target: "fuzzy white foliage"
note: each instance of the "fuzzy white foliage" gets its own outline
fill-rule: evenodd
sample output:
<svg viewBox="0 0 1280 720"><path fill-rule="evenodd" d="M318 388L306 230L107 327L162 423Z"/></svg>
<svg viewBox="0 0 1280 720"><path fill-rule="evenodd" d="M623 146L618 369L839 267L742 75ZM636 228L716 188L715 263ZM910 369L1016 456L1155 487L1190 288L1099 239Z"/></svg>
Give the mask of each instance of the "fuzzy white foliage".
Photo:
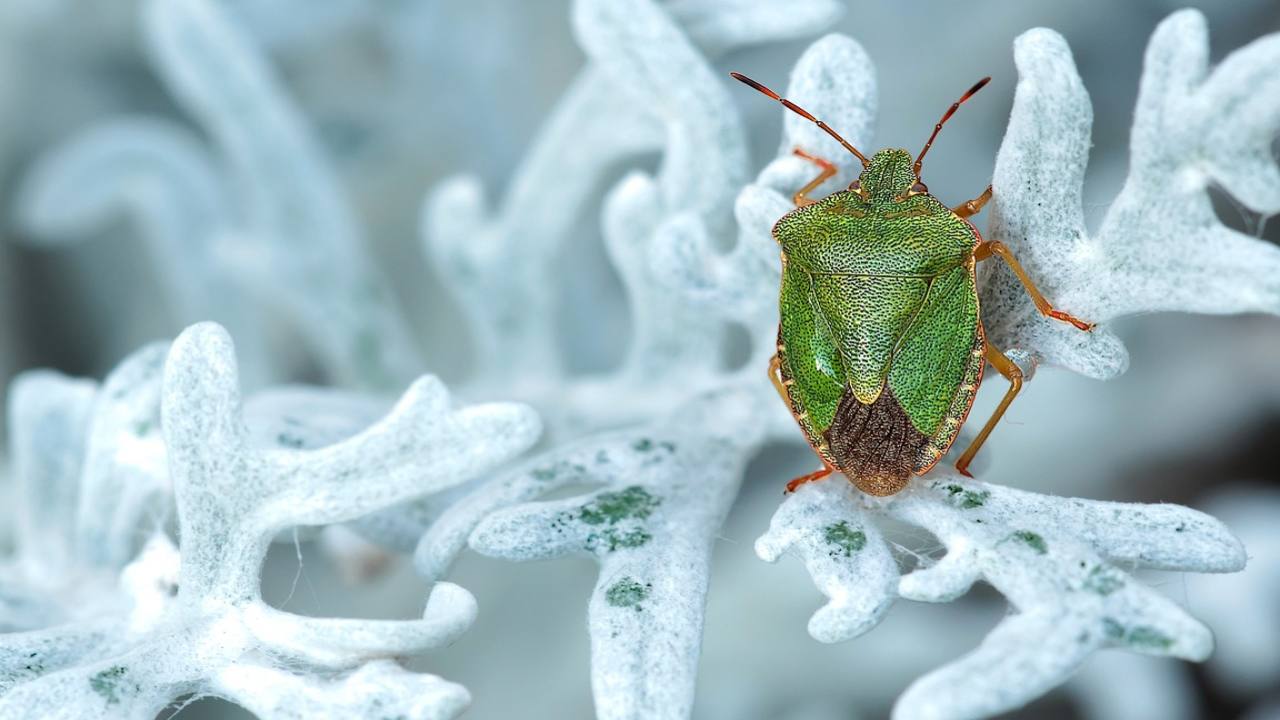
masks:
<svg viewBox="0 0 1280 720"><path fill-rule="evenodd" d="M1222 524L1200 512L1173 505L1141 505L1054 498L953 478L939 478L906 494L886 510L890 516L929 530L945 544L948 554L935 564L904 576L898 587L903 598L933 602L952 600L982 578L1007 597L1015 613L995 627L976 651L916 681L899 700L894 713L903 718L957 718L989 716L1023 704L1063 682L1091 652L1106 646L1199 661L1212 651L1212 633L1175 604L1122 572L1117 566L1205 572L1232 572L1244 567L1244 549Z"/></svg>
<svg viewBox="0 0 1280 720"><path fill-rule="evenodd" d="M822 642L839 642L863 634L881 620L897 597L898 567L877 526L863 515L864 496L846 482L815 483L792 495L780 507L772 521L770 530L756 541L756 553L767 562L775 562L785 554L793 554L800 558L819 589L830 601L811 618L808 629L811 636Z"/></svg>
<svg viewBox="0 0 1280 720"><path fill-rule="evenodd" d="M1229 55L1209 73L1207 28L1198 10L1175 12L1158 27L1149 43L1132 132L1129 177L1095 233L1085 228L1081 195L1093 111L1063 38L1044 28L1024 33L1014 45L1020 80L1009 127L997 158L989 237L1007 243L1053 303L1100 324L1128 315L1170 310L1206 313L1280 312L1280 248L1226 227L1216 218L1207 191L1214 183L1248 208L1266 216L1280 211L1280 176L1269 146L1280 130L1280 78L1273 70L1280 61L1280 35L1268 35ZM986 280L983 295L985 325L994 344L1019 351L1020 359L1043 360L1098 379L1117 375L1127 367L1127 354L1119 339L1103 327L1087 335L1039 315L1008 268L997 267Z"/></svg>
<svg viewBox="0 0 1280 720"><path fill-rule="evenodd" d="M28 225L41 236L58 237L83 233L112 214L126 211L137 217L170 289L180 321L218 317L244 338L253 355L253 372L269 366L262 347L261 302L274 302L286 309L335 380L350 386L388 391L411 379L421 368L417 350L381 276L364 253L362 236L344 194L303 118L289 103L266 60L240 28L211 0L162 0L143 4L144 32L155 68L176 98L206 127L215 144L210 150L166 121L132 119L93 129L45 159L30 178L19 207Z"/></svg>
<svg viewBox="0 0 1280 720"><path fill-rule="evenodd" d="M898 596L937 602L955 599L981 578L1006 594L1017 612L994 630L978 651L919 680L898 703L898 717L980 717L1019 706L1066 680L1091 652L1109 646L1203 660L1212 645L1207 629L1170 602L1142 586L1113 564L1219 572L1240 569L1244 552L1222 525L1192 510L1171 506L1127 506L1040 496L948 478L877 505L836 480L806 489L786 502L756 549L766 560L797 552L830 602L809 623L813 637L829 642L852 638L875 625ZM568 406L595 414L569 418L569 429L657 414L672 387L689 396L715 369L678 358L692 348L689 334L709 317L740 322L751 332L754 363L720 381L746 394L755 431L795 433L757 372L773 349L778 267L770 226L791 207L789 195L814 174L811 164L790 154L797 147L838 162L841 172L828 189L847 183L855 170L853 159L811 123L788 115L779 158L739 193L735 209L739 239L728 253L720 251L726 231L713 190L700 205L698 188L679 173L687 158L697 158L698 124L721 126L712 142L721 159L695 168L713 178L725 173L724 153L737 153L736 130L712 110L683 117L684 101L656 107L667 123L667 149L657 182L635 175L616 187L603 209L605 237L632 301L637 330L631 353L616 376L571 385ZM600 481L589 452L607 441L594 438L546 456L486 486L447 511L424 537L416 555L420 569L431 578L442 574L469 534L473 549L503 557L530 559L581 551L600 552L592 528L573 521L602 497L613 498L625 487L609 474L604 495L530 504L551 483ZM647 658L648 639L599 622L602 591L629 595L659 620L645 628L696 627L681 607L648 600L654 580L621 585L607 553L591 608L596 705L603 717L682 716L687 704L645 693L664 666L643 662L617 667L603 650L630 643L633 657ZM673 79L667 69L686 51L655 14L627 13L625 25L584 1L574 13L584 45L600 69L613 67L646 97L718 97L720 90L703 86L699 65ZM1066 176L1065 191L1079 205L1079 189L1069 181L1083 170L1083 140L1079 168L1058 166L1074 157L1066 151L1023 157L1016 154L1053 146L1019 140L1051 114L1072 129L1088 114L1087 95L1042 97L1041 47L1066 49L1050 31L1033 31L1019 40L1016 52L1024 79L995 185L1025 184L1024 175ZM813 45L797 65L787 94L867 149L875 106L874 75L866 55L853 41L833 35ZM945 559L901 578L877 527L879 514L933 531L949 549ZM461 237L458 216L479 222L478 195L455 184L445 188L428 208L428 231L437 252L446 239ZM1056 232L1053 207L1041 212L1028 197L1011 194L995 231L1021 254L1026 243L1008 239L1006 216ZM986 291L986 314L998 343L1010 317L1020 317L1025 300L995 279ZM1055 300L1057 262L1040 263L1067 245L1045 237L1027 264ZM1125 270L1132 281L1153 274L1146 247ZM477 262L465 268L445 263L457 283L476 289ZM616 402L639 377L649 382L650 394L628 403ZM1178 283L1194 267L1178 265L1153 282ZM586 144L594 158L628 150L617 140L609 147ZM1090 339L1101 347L1120 347L1103 330ZM514 307L530 311L519 288L509 294ZM1241 92L1237 77L1222 81L1223 92ZM662 346L673 359L668 365L651 361ZM1077 274L1077 295L1096 286ZM650 308L662 309L663 326L654 328ZM1052 77L1075 77L1068 61ZM627 40L642 34L650 43L639 49ZM504 339L502 323L491 318L487 326ZM672 311L687 303L699 312L682 315ZM502 377L502 371L489 368L481 378ZM1071 138L1061 127L1045 133ZM1061 306L1077 309L1065 293ZM490 268L506 266L487 255ZM1146 182L1163 183L1157 171ZM1147 221L1141 212L1127 222Z"/></svg>
<svg viewBox="0 0 1280 720"><path fill-rule="evenodd" d="M468 468L493 467L531 445L540 430L536 415L523 406L494 404L451 411L445 389L431 377L415 382L386 417L353 437L313 450L261 448L242 420L236 364L229 336L215 324L190 327L174 343L165 362L161 403L167 462L176 500L181 552L159 534L121 575L122 593L131 600L117 611L45 629L7 635L0 653L0 717L119 718L150 717L182 694L211 694L229 698L265 718L313 717L317 714L370 716L376 713L415 718L455 717L469 702L465 689L437 678L405 670L393 659L447 644L473 622L476 604L467 592L446 582L435 585L421 621L379 621L300 617L269 608L260 600L258 575L271 537L289 526L337 523L460 482Z"/></svg>
<svg viewBox="0 0 1280 720"><path fill-rule="evenodd" d="M183 694L220 694L265 718L352 716L454 717L468 703L465 689L403 668L395 659L448 643L472 622L476 604L465 590L441 581L463 548L516 561L588 554L601 566L588 606L594 698L600 718L681 718L691 713L712 545L750 458L765 439L800 437L762 372L775 343L778 254L769 230L814 170L793 148L835 160L841 171L825 191L849 182L855 162L814 125L787 114L778 157L749 185L744 133L725 86L707 60L737 47L818 31L839 12L833 1L763 2L576 0L572 25L589 59L492 213L476 179L445 182L424 204L423 236L442 278L468 316L479 360L471 394L524 398L546 406L559 442L473 489L463 482L500 467L535 441L538 419L521 406L493 405L450 411L444 389L430 377L416 382L388 414L381 399L295 387L258 396L242 411L231 341L216 325L194 326L172 345L160 389L157 345L132 358L95 394L93 385L44 374L25 377L13 403L17 471L30 512L1 607L17 632L0 645L0 717L146 717ZM807 486L783 502L756 550L766 561L797 554L828 602L808 623L811 636L826 643L851 639L875 626L897 598L945 603L985 580L1007 597L1013 610L975 651L919 679L897 703L897 718L977 718L1019 706L1061 683L1093 652L1106 647L1203 660L1213 644L1205 626L1127 573L1139 567L1222 573L1243 565L1241 545L1214 519L1179 506L1116 504L1037 495L935 473L891 500L870 500L839 479ZM250 272L249 289L276 287L336 377L351 385L387 387L414 374L416 353L361 250L355 223L300 116L286 103L264 59L210 0L152 0L145 5L146 34L168 86L212 135L226 172L206 149L163 126L128 123L96 131L51 157L31 181L23 208L31 224L55 236L78 231L118 207L138 215L184 307L216 307L255 338L253 319L192 287ZM1202 18L1192 11L1166 20L1151 43L1135 125L1131 177L1096 234L1085 231L1079 201L1092 112L1063 40L1046 29L1026 33L1014 47L1021 78L1009 131L997 161L991 236L1009 244L1055 302L1094 321L1154 310L1276 311L1276 250L1218 224L1204 189L1213 180L1259 213L1280 209L1280 180L1266 147L1276 132L1275 36L1233 54L1208 76ZM346 522L397 549L416 543L415 566L435 583L421 621L306 619L266 607L257 580L268 542L284 528ZM606 245L632 305L634 336L620 369L598 377L570 377L554 340L556 254L611 170L643 152L662 151L657 174L631 173L607 194L601 218ZM984 277L984 316L991 338L1031 367L1039 358L1100 378L1124 369L1124 348L1105 328L1086 336L1041 319L1002 269ZM854 40L831 35L813 44L794 68L787 94L867 149L877 102L872 63ZM945 545L946 556L902 576L878 526L886 519L928 530ZM40 614L27 599L78 580L84 568L106 568L88 584L101 603ZM181 549L157 533L128 567L158 493L176 499ZM747 328L752 358L743 368L724 368L719 347L732 323ZM587 485L589 492L545 501L546 493Z"/></svg>
<svg viewBox="0 0 1280 720"><path fill-rule="evenodd" d="M726 370L719 366L717 347L730 320L762 319L762 307L730 306L728 318L670 290L658 259L670 237L689 228L729 232L734 191L745 176L745 140L725 88L693 44L722 46L785 36L799 25L829 20L829 4L811 3L790 14L779 4L757 4L744 26L697 3L681 4L696 29L681 28L681 15L652 3L619 5L588 0L575 4L575 28L590 59L586 75L564 101L516 182L501 219L482 227L475 183L455 181L436 193L425 214L430 245L469 310L482 348L500 341L503 350L487 357L520 357L520 366L482 369L476 383L487 391L504 386L536 396L543 382L568 403L558 419L563 432L594 434L536 457L445 510L423 537L416 554L417 567L430 578L440 578L465 543L488 555L524 560L586 552L600 560L600 576L588 606L594 697L599 717L682 717L691 711L713 539L737 492L743 466L763 438L758 419L767 408L755 387L758 369ZM622 368L607 377L576 380L565 390L550 343L547 274L552 253L611 161L662 142L666 151L657 177L629 175L606 197L603 220L605 241L630 298L635 331ZM569 483L599 484L599 491L562 501L534 502L541 495ZM572 156L590 165L563 173L564 144L587 117L590 136L572 136ZM613 122L582 112L584 102L602 102ZM542 163L555 160L561 183L545 184ZM500 283L500 298L478 302L490 283ZM600 435L600 430L622 423L630 428Z"/></svg>
<svg viewBox="0 0 1280 720"><path fill-rule="evenodd" d="M1202 513L1176 505L1145 505L1058 498L937 474L885 502L865 497L838 481L802 487L780 507L768 532L757 541L757 554L771 562L789 552L801 558L816 584L831 601L810 620L810 635L823 642L845 641L873 627L896 597L927 602L949 602L966 593L975 582L983 579L1007 597L1015 612L996 627L976 651L916 681L898 701L895 718L981 718L1016 708L1065 681L1092 652L1107 646L1192 660L1205 660L1212 648L1212 634L1177 606L1126 574L1125 568L1144 568L1204 572L1232 572L1245 566L1244 548L1221 523ZM878 518L890 518L927 530L945 545L946 556L899 578L899 571L875 526Z"/></svg>
<svg viewBox="0 0 1280 720"><path fill-rule="evenodd" d="M3 624L5 631L47 625L56 617L42 596L51 590L60 590L74 559L74 520L76 509L75 491L83 458L83 446L95 388L92 383L66 380L54 373L32 372L17 377L10 390L8 422L17 429L10 435L15 506L21 510L15 519L14 555L4 567Z"/></svg>
<svg viewBox="0 0 1280 720"><path fill-rule="evenodd" d="M737 490L743 467L773 424L758 421L778 412L773 396L760 392L758 364L736 369L722 367L717 349L730 322L747 324L757 356L770 312L750 288L759 277L776 284L776 273L758 246L743 246L723 267L732 277L737 300L708 311L708 284L685 270L670 280L673 252L717 263L714 238L730 234L734 212L751 212L733 199L746 174L745 139L724 85L697 50L779 38L832 19L830 3L758 4L736 19L730 9L701 3L616 3L582 0L574 4L574 27L589 58L588 68L566 98L524 166L498 219L484 220L478 187L472 180L453 180L435 193L425 207L424 232L445 278L467 309L484 359L475 383L486 394L497 388L548 401L560 433L586 436L541 454L448 507L424 534L414 557L421 573L439 579L467 543L481 553L520 561L586 552L601 561L600 577L588 606L595 706L601 718L686 717L692 707L712 543ZM603 171L623 157L658 146L665 150L656 178L633 172L607 196L601 219L607 248L628 293L635 331L622 367L603 377L566 380L551 342L552 258ZM580 483L604 486L587 495L546 503L535 500L555 488Z"/></svg>
<svg viewBox="0 0 1280 720"><path fill-rule="evenodd" d="M161 445L158 402L162 360L168 346L158 343L144 347L129 357L98 388L96 383L41 370L25 373L13 382L8 410L14 479L17 489L15 554L3 568L3 603L0 624L6 631L34 629L111 610L120 602L116 574L134 557L141 544L168 516L169 492Z"/></svg>
<svg viewBox="0 0 1280 720"><path fill-rule="evenodd" d="M604 489L563 500L524 503L488 513L470 536L470 546L482 554L514 560L531 560L586 553L600 561L600 575L587 608L592 644L592 684L599 718L688 717L692 707L712 549L719 528L737 492L746 459L737 438L709 436L700 429L722 417L739 417L747 398L730 396L685 407L680 415L654 425L607 438L602 436L539 457L539 465L505 479L497 489L505 499L532 498L569 483L604 484ZM475 502L491 505L492 495L480 495Z"/></svg>
<svg viewBox="0 0 1280 720"><path fill-rule="evenodd" d="M686 209L725 229L735 189L744 178L746 159L742 129L723 84L703 58L744 46L806 35L824 27L839 15L840 5L829 0L796 2L719 3L708 0L678 0L662 7L650 0L629 4L578 2L573 7L574 28L589 59L515 173L500 209L490 215L477 179L462 177L445 182L424 203L423 235L438 274L467 314L478 361L475 385L487 393L552 397L562 403L565 383L571 384L567 425L589 428L595 412L608 413L602 424L653 418L654 407L669 407L689 395L689 385L706 382L707 347L714 347L720 328L679 314L655 291L632 305L635 335L627 366L605 390L587 382L580 391L566 376L554 343L554 294L557 253L608 171L636 154L666 148L658 188L639 178L616 190L605 223L611 256L618 262L633 298L641 281L652 284L648 252L634 245L654 234L649 228ZM629 382L634 398L650 400L632 411L626 403L599 403L599 397L618 391L620 382ZM620 225L624 235L607 231Z"/></svg>
<svg viewBox="0 0 1280 720"><path fill-rule="evenodd" d="M278 0L268 3L255 2L251 0L224 0L223 5L262 42L276 47L297 44L338 31L347 26L357 23L369 11L369 6L359 0L305 0L298 2L291 0Z"/></svg>
<svg viewBox="0 0 1280 720"><path fill-rule="evenodd" d="M268 389L248 397L244 417L258 446L300 449L316 449L347 439L372 423L389 409L390 401L378 396L305 386L282 386ZM387 551L412 552L427 525L433 522L442 509L470 488L467 481L486 474L488 467L475 467L460 476L458 485L385 511L365 515L343 526L327 526L320 538L329 558L337 562L344 575L353 580L365 578L385 567L389 559Z"/></svg>
<svg viewBox="0 0 1280 720"><path fill-rule="evenodd" d="M122 118L94 126L42 157L25 179L15 206L32 237L46 246L86 238L120 214L129 213L137 222L177 318L218 317L237 337L249 367L266 368L268 360L260 318L226 266L235 240L230 231L231 201L219 177L217 162L198 138L176 124L155 118Z"/></svg>

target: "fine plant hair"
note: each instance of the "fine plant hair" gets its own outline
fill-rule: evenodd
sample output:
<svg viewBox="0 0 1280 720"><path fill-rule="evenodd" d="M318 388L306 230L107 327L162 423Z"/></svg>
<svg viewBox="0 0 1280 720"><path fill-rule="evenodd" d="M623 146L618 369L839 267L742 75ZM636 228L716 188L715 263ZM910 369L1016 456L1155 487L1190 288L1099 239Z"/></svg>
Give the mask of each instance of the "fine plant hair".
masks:
<svg viewBox="0 0 1280 720"><path fill-rule="evenodd" d="M18 376L7 395L16 546L0 570L0 718L150 718L182 697L222 696L263 718L454 718L471 698L460 684L406 667L406 658L444 650L473 624L477 602L451 572L464 551L513 562L582 555L599 567L588 597L562 599L586 610L595 714L604 720L678 719L692 716L714 549L749 463L766 443L803 441L764 373L776 345L780 258L770 230L814 171L793 149L832 160L839 171L822 191L848 186L861 164L818 126L784 110L777 154L753 179L745 125L730 94L741 89L711 63L735 49L818 35L841 14L835 0L574 0L571 28L587 59L496 200L469 174L424 189L420 226L424 264L457 303L478 360L453 395L422 369L419 349L313 130L289 99L261 43L288 43L305 31L264 10L234 15L214 0L147 0L138 11L153 70L203 133L158 118L122 117L90 127L44 155L24 179L14 214L43 246L90 238L110 216L128 213L185 331L128 355L101 383L37 369ZM1100 325L1088 334L1040 316L1010 271L990 262L979 274L987 335L1031 376L1041 363L1102 380L1126 371L1127 352L1111 322L1153 311L1280 314L1280 249L1220 224L1208 201L1211 184L1262 216L1280 211L1280 173L1269 147L1280 126L1280 34L1258 40L1209 67L1206 20L1190 9L1165 18L1148 42L1125 182L1096 229L1086 228L1081 196L1092 123L1091 103L1064 38L1048 28L1025 31L1012 47L1019 76L1011 116L996 159L986 238L1006 243L1056 304ZM1220 520L1188 507L1062 497L986 483L953 473L948 458L893 498L868 498L838 475L786 496L753 547L763 561L799 560L824 601L806 622L817 643L857 642L899 602L950 603L984 581L1006 599L1010 610L977 646L901 688L894 718L956 720L1007 713L1068 682L1087 659L1104 648L1201 662L1214 650L1209 627L1135 573L1144 569L1226 574L1244 568L1245 548ZM270 543L304 527L341 526L387 553L404 553L430 585L420 620L309 619L268 606L258 578ZM608 373L576 373L556 338L555 301L563 248L584 219L597 223L628 303L631 332L622 362ZM878 110L875 66L855 39L832 33L812 42L796 61L784 94L866 151ZM255 301L272 301L337 387L282 387L288 368ZM907 564L887 533L904 528L936 538L944 554L919 553ZM720 350L745 329L748 361L728 367ZM311 18L318 27L360 14L354 3ZM803 617L771 615L755 621L802 631ZM774 583L780 570L757 563L754 583ZM603 192L598 220L587 214Z"/></svg>

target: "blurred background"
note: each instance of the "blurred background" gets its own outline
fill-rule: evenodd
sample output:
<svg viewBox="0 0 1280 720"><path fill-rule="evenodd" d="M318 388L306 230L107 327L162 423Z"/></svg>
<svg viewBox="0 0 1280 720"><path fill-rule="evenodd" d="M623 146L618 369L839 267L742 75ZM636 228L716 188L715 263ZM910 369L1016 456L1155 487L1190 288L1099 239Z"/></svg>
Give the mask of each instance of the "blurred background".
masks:
<svg viewBox="0 0 1280 720"><path fill-rule="evenodd" d="M1186 504L1214 514L1235 530L1250 550L1250 567L1234 577L1151 574L1145 578L1210 625L1218 636L1218 652L1204 667L1111 652L1096 657L1070 684L1016 714L1019 718L1280 718L1280 319L1268 316L1209 317L1157 315L1126 320L1118 327L1132 354L1129 373L1105 384L1046 367L1029 384L984 452L982 480L1035 490L1105 499ZM422 198L441 178L474 173L499 198L538 129L584 62L570 28L568 0L439 2L435 0L224 0L223 4L266 50L287 94L321 141L378 269L385 276L429 370L450 382L465 382L472 357L464 320L431 271L417 231ZM137 5L130 0L0 0L0 380L33 366L99 378L132 349L202 319L177 312L138 225L122 214L77 234L79 242L41 243L18 217L19 193L36 160L82 131L119 116L162 117L206 134L171 96L148 58ZM875 64L881 94L875 145L919 146L946 105L983 74L995 81L951 123L930 156L929 188L954 204L974 196L988 183L1017 82L1010 48L1015 37L1031 27L1046 26L1066 36L1094 105L1093 151L1086 188L1086 213L1096 223L1125 178L1128 130L1147 38L1160 19L1184 4L1161 0L1008 3L855 2L835 28L861 42ZM899 603L881 626L854 642L826 647L807 637L804 624L821 599L798 563L763 564L751 549L781 498L782 482L811 468L809 451L798 444L770 446L755 460L717 548L695 716L708 719L811 720L882 717L911 680L974 646L1004 612L1004 600L985 587L948 606ZM585 606L597 572L589 559L513 565L468 555L452 578L478 596L481 617L456 645L417 664L468 687L474 698L470 719L591 717ZM578 372L606 371L624 357L629 323L624 293L599 241L598 198L564 250L559 335ZM426 588L402 559L373 580L353 584L312 544L303 543L300 568L292 546L274 549L263 576L265 595L277 605L306 614L409 618L419 613ZM1196 3L1208 16L1214 59L1280 27L1280 6L1271 0ZM781 87L809 39L732 52L714 63ZM782 112L752 92L732 92L749 130L755 171L776 155ZM282 328L275 340L283 379L318 382L329 380ZM1223 196L1215 204L1224 223L1275 242L1280 231ZM227 703L205 699L182 709L181 717L248 717ZM997 381L984 386L974 417L987 415L1005 387Z"/></svg>

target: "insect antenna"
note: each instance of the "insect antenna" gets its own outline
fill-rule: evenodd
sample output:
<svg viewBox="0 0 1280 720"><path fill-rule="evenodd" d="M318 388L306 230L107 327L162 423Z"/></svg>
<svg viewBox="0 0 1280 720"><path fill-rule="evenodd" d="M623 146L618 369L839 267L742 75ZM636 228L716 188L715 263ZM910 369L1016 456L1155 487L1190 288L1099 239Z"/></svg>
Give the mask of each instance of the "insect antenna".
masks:
<svg viewBox="0 0 1280 720"><path fill-rule="evenodd" d="M913 167L915 175L919 178L923 159L943 126L952 116L960 106L990 82L991 76L983 78L976 83L947 110L936 125L928 140L916 159Z"/></svg>
<svg viewBox="0 0 1280 720"><path fill-rule="evenodd" d="M742 74L735 72L729 74L735 79L751 87L761 93L781 103L784 107L814 123L860 160L864 167L869 164L869 160L853 146L823 121L815 117L803 108L780 96L768 87Z"/></svg>

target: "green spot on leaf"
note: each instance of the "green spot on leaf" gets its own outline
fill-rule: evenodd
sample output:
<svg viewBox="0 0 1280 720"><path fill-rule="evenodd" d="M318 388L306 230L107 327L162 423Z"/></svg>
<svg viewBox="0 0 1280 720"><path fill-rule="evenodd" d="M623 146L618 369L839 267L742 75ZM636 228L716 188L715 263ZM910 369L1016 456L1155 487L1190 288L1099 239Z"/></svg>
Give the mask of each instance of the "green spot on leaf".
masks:
<svg viewBox="0 0 1280 720"><path fill-rule="evenodd" d="M89 682L92 690L105 699L108 705L114 705L119 703L122 697L139 692L141 687L137 684L126 680L127 669L122 666L113 666L90 677Z"/></svg>
<svg viewBox="0 0 1280 720"><path fill-rule="evenodd" d="M1174 639L1152 627L1140 625L1128 628L1111 618L1103 618L1103 624L1104 632L1109 639L1118 644L1124 644L1131 647L1152 650L1167 650L1173 646Z"/></svg>
<svg viewBox="0 0 1280 720"><path fill-rule="evenodd" d="M552 528L562 533L568 524L575 520L598 529L589 533L585 540L585 548L590 551L604 550L610 552L620 549L640 547L649 542L653 536L638 522L649 517L661 503L661 499L653 496L641 486L631 486L620 491L600 493L578 510L576 516L572 512L560 513L552 523Z"/></svg>
<svg viewBox="0 0 1280 720"><path fill-rule="evenodd" d="M530 471L530 475L536 480L543 482L549 482L565 475L576 476L582 476L586 474L586 467L577 463L572 463L562 460L550 466L536 468Z"/></svg>
<svg viewBox="0 0 1280 720"><path fill-rule="evenodd" d="M842 551L845 557L851 557L853 553L860 551L866 545L866 535L860 530L853 530L846 521L841 521L825 528L824 536L827 543L835 547L831 554L834 557Z"/></svg>
<svg viewBox="0 0 1280 720"><path fill-rule="evenodd" d="M610 527L598 533L591 533L586 540L586 549L594 551L602 547L612 552L622 548L634 548L642 546L652 539L652 535L641 527L623 531Z"/></svg>
<svg viewBox="0 0 1280 720"><path fill-rule="evenodd" d="M1038 553L1042 555L1047 553L1047 544L1042 536L1034 532L1025 530L1020 530L1012 533L1008 539L1012 539L1020 541L1030 547Z"/></svg>
<svg viewBox="0 0 1280 720"><path fill-rule="evenodd" d="M1173 646L1174 640L1154 628L1147 626L1136 626L1130 630L1126 638L1130 646L1153 649L1166 650Z"/></svg>
<svg viewBox="0 0 1280 720"><path fill-rule="evenodd" d="M1109 595L1123 587L1125 582L1118 572L1108 567L1099 565L1094 567L1085 579L1083 587L1088 590L1103 596Z"/></svg>
<svg viewBox="0 0 1280 720"><path fill-rule="evenodd" d="M645 519L662 503L660 499L654 497L641 486L631 486L621 491L602 493L581 508L579 519L589 525L615 524L624 519Z"/></svg>
<svg viewBox="0 0 1280 720"><path fill-rule="evenodd" d="M632 444L633 449L639 452L648 452L652 450L654 446L653 442L647 438L641 438Z"/></svg>
<svg viewBox="0 0 1280 720"><path fill-rule="evenodd" d="M134 434L139 437L143 437L150 433L153 427L153 423L149 420L145 419L136 422L133 427Z"/></svg>
<svg viewBox="0 0 1280 720"><path fill-rule="evenodd" d="M951 497L954 504L963 509L971 509L983 506L990 496L990 491L977 491L969 490L958 484L951 484L944 487Z"/></svg>
<svg viewBox="0 0 1280 720"><path fill-rule="evenodd" d="M642 584L628 576L619 580L607 589L605 595L606 600L611 606L623 608L632 607L639 611L643 609L640 603L649 597L652 587L649 583Z"/></svg>

